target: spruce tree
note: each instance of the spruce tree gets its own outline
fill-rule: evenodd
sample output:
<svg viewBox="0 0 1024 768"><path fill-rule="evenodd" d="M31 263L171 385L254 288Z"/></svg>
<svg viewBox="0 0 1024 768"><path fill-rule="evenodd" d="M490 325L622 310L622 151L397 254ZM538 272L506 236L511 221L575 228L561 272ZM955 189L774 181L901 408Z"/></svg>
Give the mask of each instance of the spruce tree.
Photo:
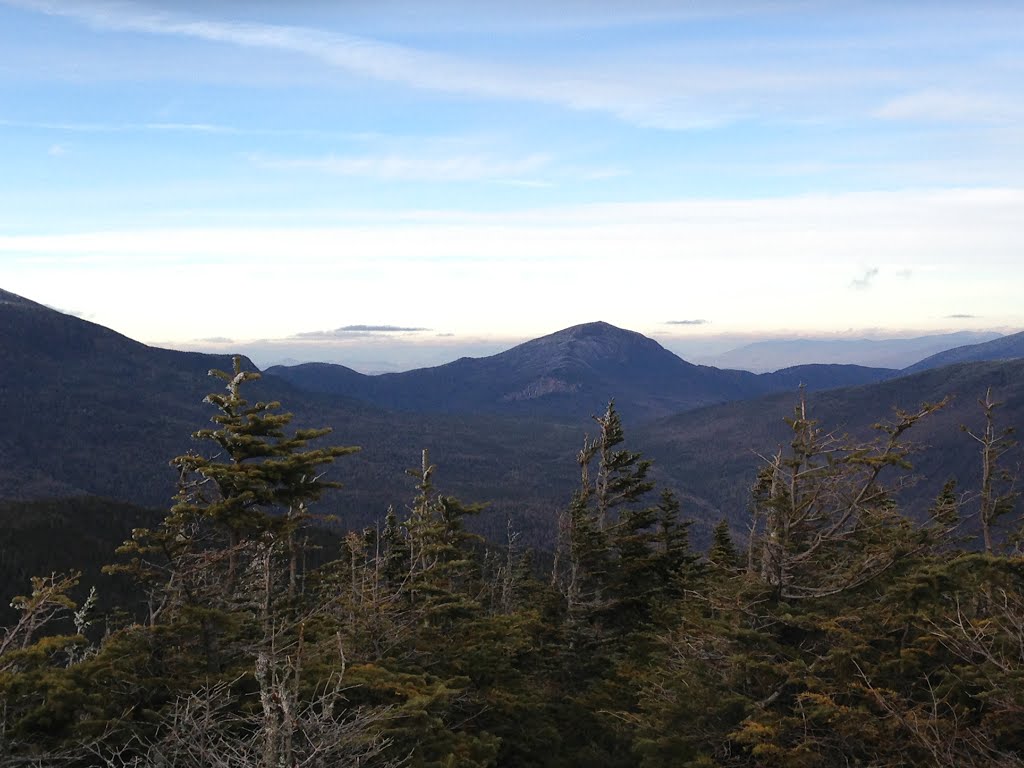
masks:
<svg viewBox="0 0 1024 768"><path fill-rule="evenodd" d="M728 522L723 519L714 528L711 546L708 553L708 561L715 569L729 571L737 569L739 565L739 554L733 541Z"/></svg>
<svg viewBox="0 0 1024 768"><path fill-rule="evenodd" d="M128 564L112 566L111 571L128 571L149 588L150 625L170 620L197 623L207 670L218 671L227 661L222 641L256 622L267 631L293 614L293 606L287 616L274 614L282 605L295 602L302 578L299 530L311 519L310 504L340 484L324 479L323 468L337 458L359 450L353 447L308 448L309 443L328 434L330 429L300 429L289 434L285 429L294 418L273 401L249 403L243 396L242 387L261 378L258 372L244 370L241 357L234 357L232 373L214 370L209 374L225 384L226 393L213 392L204 399L218 410L211 420L217 426L195 432L193 438L213 447L205 452L193 451L171 460L180 477L176 501L159 529L138 529L120 551L131 558Z"/></svg>
<svg viewBox="0 0 1024 768"><path fill-rule="evenodd" d="M762 581L771 586L779 599L792 600L829 595L861 585L893 565L904 552L906 521L897 508L893 489L900 483L896 474L910 470L909 449L905 441L906 432L924 418L942 408L945 403L925 404L912 413L897 410L893 422L875 425L880 436L866 443L823 431L809 415L803 395L792 418L786 419L793 433L789 451L777 453L759 475L754 491L749 569L758 573Z"/></svg>

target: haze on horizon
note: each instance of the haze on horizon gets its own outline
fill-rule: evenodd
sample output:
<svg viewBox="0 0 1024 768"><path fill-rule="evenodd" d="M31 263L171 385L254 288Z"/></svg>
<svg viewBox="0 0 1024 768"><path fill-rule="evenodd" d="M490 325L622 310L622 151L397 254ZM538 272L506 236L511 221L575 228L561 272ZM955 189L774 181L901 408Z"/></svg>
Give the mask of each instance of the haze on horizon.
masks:
<svg viewBox="0 0 1024 768"><path fill-rule="evenodd" d="M1018 3L805 3L531 2L499 10L465 2L322 3L0 0L0 287L101 323L140 340L201 350L269 340L286 360L317 346L380 356L380 369L436 363L465 354L487 354L521 340L597 318L644 333L665 343L722 350L732 341L785 335L890 336L1024 327L1020 295L1024 282L1024 9Z"/></svg>

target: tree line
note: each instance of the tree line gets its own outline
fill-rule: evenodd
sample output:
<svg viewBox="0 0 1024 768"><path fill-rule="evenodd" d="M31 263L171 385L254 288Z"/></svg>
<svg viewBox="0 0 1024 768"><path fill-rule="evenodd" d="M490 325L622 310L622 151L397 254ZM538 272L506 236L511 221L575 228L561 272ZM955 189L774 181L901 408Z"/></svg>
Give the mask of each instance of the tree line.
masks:
<svg viewBox="0 0 1024 768"><path fill-rule="evenodd" d="M578 486L557 517L557 542L542 559L525 548L512 528L502 542L484 541L465 526L482 508L444 494L427 450L410 474L410 502L368 529L347 532L333 552L319 550L317 502L337 486L322 475L325 466L359 449L345 446L316 447L328 430L291 430L278 402L247 402L244 386L259 376L235 361L234 371L214 371L224 388L205 398L215 410L212 427L194 434L204 448L173 459L180 478L174 503L160 525L134 530L106 569L136 584L137 603L97 617L95 592L76 602L77 572L36 577L28 593L12 600L19 618L0 633L0 766L210 766L215 768L557 766L1012 766L1024 764L1024 564L1018 548L1011 432L998 427L998 402L983 398L984 429L967 432L980 448L981 493L967 498L948 482L923 521L901 515L899 495L912 479L909 433L943 404L897 413L870 442L851 441L816 424L802 396L790 420L791 444L764 459L750 496L748 535L735 539L723 522L707 552L693 551L679 500L649 479L650 462L629 448L613 403L599 416L575 459Z"/></svg>

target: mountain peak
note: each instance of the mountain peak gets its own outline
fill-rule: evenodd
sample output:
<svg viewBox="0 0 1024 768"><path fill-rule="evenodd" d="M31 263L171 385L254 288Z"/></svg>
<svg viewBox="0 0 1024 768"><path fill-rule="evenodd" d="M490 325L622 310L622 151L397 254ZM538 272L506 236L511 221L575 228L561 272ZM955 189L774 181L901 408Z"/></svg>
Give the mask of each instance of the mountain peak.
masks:
<svg viewBox="0 0 1024 768"><path fill-rule="evenodd" d="M613 337L632 338L636 337L645 338L639 333L618 327L604 321L594 321L569 327L559 331L549 334L548 338L555 337L583 338L604 337Z"/></svg>
<svg viewBox="0 0 1024 768"><path fill-rule="evenodd" d="M653 355L672 358L677 362L681 362L676 356L664 349L655 341L637 332L620 328L603 321L596 321L570 327L527 342L502 354L506 357L531 359L558 367L571 362L590 364L618 362Z"/></svg>
<svg viewBox="0 0 1024 768"><path fill-rule="evenodd" d="M578 335L618 333L633 333L618 327L604 321L599 320L580 324L564 329L559 333L565 333Z"/></svg>

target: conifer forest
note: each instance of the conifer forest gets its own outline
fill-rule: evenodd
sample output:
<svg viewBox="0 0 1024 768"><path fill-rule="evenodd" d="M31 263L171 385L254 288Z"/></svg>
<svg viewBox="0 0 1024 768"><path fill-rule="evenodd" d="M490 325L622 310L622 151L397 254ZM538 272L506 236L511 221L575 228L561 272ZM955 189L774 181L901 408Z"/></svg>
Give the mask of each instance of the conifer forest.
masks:
<svg viewBox="0 0 1024 768"><path fill-rule="evenodd" d="M813 397L795 396L786 447L764 457L747 501L745 530L719 524L708 547L691 544L686 504L656 484L641 449L633 444L613 403L589 422L589 436L562 468L577 484L556 514L557 539L549 549L531 550L511 523L501 541L476 535L468 523L490 499L459 499L445 493L445 462L426 451L408 474L408 503L378 512L379 524L347 532L331 516L332 498L346 492L323 471L359 450L328 429L294 429L285 404L248 400L254 373L236 357L234 371L213 371L209 426L195 432L194 450L169 459L179 476L177 495L158 524L136 530L106 558L108 581L123 585L117 605L102 602L105 583L88 584L79 571L36 574L16 598L0 641L0 766L251 768L561 766L736 768L743 766L1024 766L1024 580L1014 469L1004 458L1015 439L991 394L979 399L983 428L970 430L980 480L969 494L949 481L922 516L901 509L913 472L916 427L944 407L940 401L896 413L867 440L848 438L815 421Z"/></svg>

